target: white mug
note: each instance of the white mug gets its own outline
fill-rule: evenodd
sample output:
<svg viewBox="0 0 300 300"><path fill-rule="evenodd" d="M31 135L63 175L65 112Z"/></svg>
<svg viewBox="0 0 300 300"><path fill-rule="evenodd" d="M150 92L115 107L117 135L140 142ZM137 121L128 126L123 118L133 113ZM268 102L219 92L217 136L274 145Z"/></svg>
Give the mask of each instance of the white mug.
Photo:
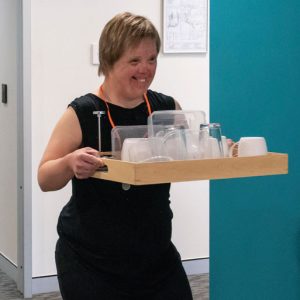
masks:
<svg viewBox="0 0 300 300"><path fill-rule="evenodd" d="M268 153L266 141L264 137L241 137L238 143L237 155L240 157L254 156L265 155Z"/></svg>

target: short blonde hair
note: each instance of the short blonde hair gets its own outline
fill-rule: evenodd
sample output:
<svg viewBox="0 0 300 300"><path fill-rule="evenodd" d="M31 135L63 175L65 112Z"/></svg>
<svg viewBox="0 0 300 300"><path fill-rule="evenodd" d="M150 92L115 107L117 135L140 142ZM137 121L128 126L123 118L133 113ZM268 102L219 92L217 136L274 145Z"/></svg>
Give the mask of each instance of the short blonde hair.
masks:
<svg viewBox="0 0 300 300"><path fill-rule="evenodd" d="M154 40L157 48L157 54L160 51L161 41L158 33L154 25L147 18L127 12L124 12L116 15L106 24L101 34L99 41L99 62L98 75L104 74L105 76L109 72L115 63L129 47L137 46L142 39L149 38Z"/></svg>

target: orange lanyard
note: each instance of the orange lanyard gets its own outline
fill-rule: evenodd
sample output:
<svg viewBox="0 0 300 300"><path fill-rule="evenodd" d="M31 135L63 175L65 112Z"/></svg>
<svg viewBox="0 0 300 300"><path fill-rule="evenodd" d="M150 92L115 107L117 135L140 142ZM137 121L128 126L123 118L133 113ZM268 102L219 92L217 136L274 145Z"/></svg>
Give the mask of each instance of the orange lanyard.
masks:
<svg viewBox="0 0 300 300"><path fill-rule="evenodd" d="M116 126L112 118L109 107L107 102L104 98L103 96L103 100L105 104L107 109L107 113L109 121L113 129ZM143 95L147 106L149 116L150 116L152 112L151 107L149 101L149 100L146 93L144 93ZM104 90L103 89L103 85L100 86L100 90L102 94L104 96L105 96Z"/></svg>

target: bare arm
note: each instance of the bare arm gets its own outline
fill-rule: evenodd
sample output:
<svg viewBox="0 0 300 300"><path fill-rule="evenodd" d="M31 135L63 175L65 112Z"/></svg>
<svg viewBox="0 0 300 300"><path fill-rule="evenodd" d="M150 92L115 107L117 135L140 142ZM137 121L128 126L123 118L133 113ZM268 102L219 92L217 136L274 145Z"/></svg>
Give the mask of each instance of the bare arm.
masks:
<svg viewBox="0 0 300 300"><path fill-rule="evenodd" d="M178 101L176 99L175 101L175 110L182 110L182 109Z"/></svg>
<svg viewBox="0 0 300 300"><path fill-rule="evenodd" d="M103 165L102 160L96 156L98 156L98 151L88 147L79 149L82 139L82 134L78 118L74 110L70 107L65 112L55 127L53 131L38 168L38 182L42 191L51 191L60 189L66 185L73 176L81 179L90 177L98 167Z"/></svg>

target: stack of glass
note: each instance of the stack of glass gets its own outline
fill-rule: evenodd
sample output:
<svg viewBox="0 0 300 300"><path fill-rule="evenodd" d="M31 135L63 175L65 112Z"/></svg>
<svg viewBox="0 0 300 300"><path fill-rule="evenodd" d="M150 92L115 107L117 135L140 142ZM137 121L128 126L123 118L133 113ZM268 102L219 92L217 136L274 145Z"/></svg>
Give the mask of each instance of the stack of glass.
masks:
<svg viewBox="0 0 300 300"><path fill-rule="evenodd" d="M115 158L133 162L145 162L200 159L224 156L222 142L221 129L218 123L207 124L204 111L175 111L154 111L148 118L148 125L138 126L117 126L113 129L111 134L112 140L112 154Z"/></svg>

